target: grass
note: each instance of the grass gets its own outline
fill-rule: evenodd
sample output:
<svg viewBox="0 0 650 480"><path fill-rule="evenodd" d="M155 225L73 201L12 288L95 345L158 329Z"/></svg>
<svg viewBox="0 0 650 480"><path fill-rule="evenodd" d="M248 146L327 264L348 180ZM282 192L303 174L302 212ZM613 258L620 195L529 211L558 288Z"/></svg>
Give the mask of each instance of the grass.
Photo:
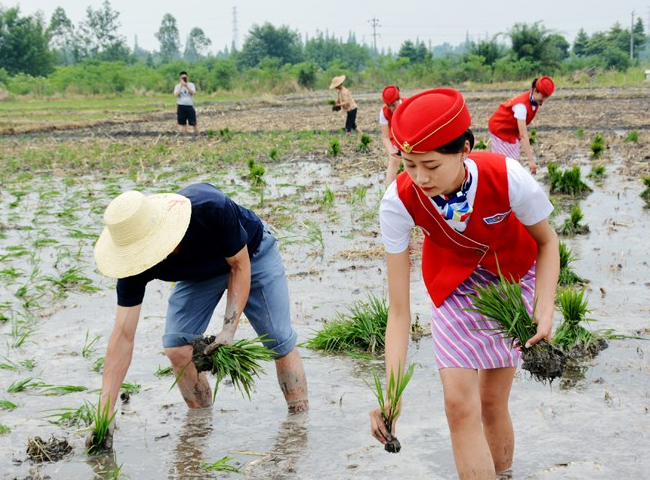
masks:
<svg viewBox="0 0 650 480"><path fill-rule="evenodd" d="M153 374L156 376L160 377L173 375L173 369L171 366L163 367L162 368L159 364L157 371Z"/></svg>
<svg viewBox="0 0 650 480"><path fill-rule="evenodd" d="M560 261L560 270L558 284L562 286L565 286L577 284L584 284L588 282L573 271L571 264L576 258L573 254L572 250L565 242L560 240L558 244Z"/></svg>
<svg viewBox="0 0 650 480"><path fill-rule="evenodd" d="M202 470L207 471L220 472L241 473L239 468L229 464L228 462L232 461L235 457L226 456L218 460L209 464L202 460L200 464Z"/></svg>
<svg viewBox="0 0 650 480"><path fill-rule="evenodd" d="M590 192L591 188L581 180L581 175L580 168L576 166L568 170L559 170L558 164L552 162L548 164L547 168L550 187L550 193L558 193L575 197L578 196L582 196Z"/></svg>
<svg viewBox="0 0 650 480"><path fill-rule="evenodd" d="M399 417L401 410L401 397L413 374L415 365L411 364L403 373L400 365L396 374L391 370L385 397L380 377L376 372L373 372L374 384L373 392L378 402L384 424L391 436L390 442L384 448L391 453L396 453L400 451L401 447L400 443L392 434L392 429L394 421Z"/></svg>
<svg viewBox="0 0 650 480"><path fill-rule="evenodd" d="M122 392L126 392L130 394L136 394L140 392L141 390L141 384L127 382L123 382L121 385L120 389Z"/></svg>
<svg viewBox="0 0 650 480"><path fill-rule="evenodd" d="M564 236L573 236L581 234L589 233L589 227L581 223L584 217L584 216L579 205L574 205L571 209L569 216L565 220L562 226L558 231L558 233Z"/></svg>
<svg viewBox="0 0 650 480"><path fill-rule="evenodd" d="M53 420L48 420L56 425L65 426L74 426L85 427L91 425L94 418L93 406L87 402L78 408L63 408L45 417Z"/></svg>
<svg viewBox="0 0 650 480"><path fill-rule="evenodd" d="M585 289L578 290L571 288L566 288L557 293L556 299L559 311L561 312L563 319L553 336L553 344L567 351L576 348L584 350L600 338L582 326L582 322L593 321L592 319L587 319L586 314L590 312L587 307L587 302L585 296Z"/></svg>
<svg viewBox="0 0 650 480"><path fill-rule="evenodd" d="M33 377L29 377L22 380L16 380L11 383L7 388L7 393L17 393L22 392L29 388L38 388L44 385L41 381L35 381Z"/></svg>
<svg viewBox="0 0 650 480"><path fill-rule="evenodd" d="M96 334L91 340L89 337L90 332L87 330L85 337L84 345L81 352L83 358L88 359L92 354L95 350L95 345L101 338L101 334Z"/></svg>
<svg viewBox="0 0 650 480"><path fill-rule="evenodd" d="M342 151L340 143L338 139L331 139L330 142L329 146L328 155L335 157L336 157L341 154Z"/></svg>
<svg viewBox="0 0 650 480"><path fill-rule="evenodd" d="M0 424L0 435L5 434L11 433L11 429L8 427L2 424Z"/></svg>
<svg viewBox="0 0 650 480"><path fill-rule="evenodd" d="M477 138L474 146L474 150L487 150L487 144L483 138Z"/></svg>
<svg viewBox="0 0 650 480"><path fill-rule="evenodd" d="M216 397L219 385L224 378L229 378L234 386L242 395L250 400L255 378L264 372L262 363L274 360L274 352L260 344L265 341L261 336L250 340L246 339L240 340L231 345L221 345L208 357L203 352L205 347L202 342L201 346L195 343L193 359L198 371L209 371L216 379L213 395L213 402ZM210 337L204 340L208 344L214 340ZM172 386L177 383L181 373Z"/></svg>
<svg viewBox="0 0 650 480"><path fill-rule="evenodd" d="M586 176L589 178L596 181L600 181L606 177L607 176L606 172L606 168L605 165L594 165L591 170L591 172Z"/></svg>
<svg viewBox="0 0 650 480"><path fill-rule="evenodd" d="M602 154L606 147L605 138L600 134L596 134L593 138L590 145L591 153L591 157L595 159L600 158Z"/></svg>
<svg viewBox="0 0 650 480"><path fill-rule="evenodd" d="M650 206L650 176L649 176L641 178L645 187L645 189L641 192L640 197L646 202L646 206Z"/></svg>
<svg viewBox="0 0 650 480"><path fill-rule="evenodd" d="M383 352L385 344L385 334L388 315L388 306L386 300L371 295L364 301L358 301L350 308L348 313L337 312L335 318L325 323L324 327L306 342L306 346L313 349L331 352L348 353L377 354Z"/></svg>
<svg viewBox="0 0 650 480"><path fill-rule="evenodd" d="M631 130L624 139L625 144L626 143L638 143L639 138L638 131L636 130Z"/></svg>
<svg viewBox="0 0 650 480"><path fill-rule="evenodd" d="M264 177L265 171L266 170L264 165L260 163L256 163L254 159L250 158L248 162L248 169L249 167L248 177L253 187L258 187L262 186L266 184Z"/></svg>
<svg viewBox="0 0 650 480"><path fill-rule="evenodd" d="M12 411L13 410L17 408L17 405L10 401L6 400L0 400L0 410Z"/></svg>
<svg viewBox="0 0 650 480"><path fill-rule="evenodd" d="M334 206L335 196L334 192L328 187L327 186L320 200L320 204L325 210L329 210Z"/></svg>

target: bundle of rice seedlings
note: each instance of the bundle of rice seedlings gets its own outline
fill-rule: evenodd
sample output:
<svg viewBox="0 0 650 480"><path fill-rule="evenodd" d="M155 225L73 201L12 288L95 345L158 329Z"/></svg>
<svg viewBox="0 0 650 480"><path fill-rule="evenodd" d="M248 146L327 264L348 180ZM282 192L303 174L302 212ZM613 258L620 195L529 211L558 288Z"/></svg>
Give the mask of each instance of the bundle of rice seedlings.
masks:
<svg viewBox="0 0 650 480"><path fill-rule="evenodd" d="M196 367L198 372L207 371L216 377L216 381L213 394L213 402L216 397L219 384L224 378L229 377L236 389L250 400L250 395L254 385L254 377L258 377L264 372L261 363L274 360L274 352L259 343L269 341L261 337L250 340L245 339L238 341L231 345L221 345L209 355L204 354L205 348L214 341L215 335L195 340L193 346L193 355L192 360Z"/></svg>
<svg viewBox="0 0 650 480"><path fill-rule="evenodd" d="M584 216L579 205L574 205L571 209L569 217L565 219L564 223L558 231L558 233L564 236L571 236L588 233L590 231L589 226L579 223L583 220Z"/></svg>
<svg viewBox="0 0 650 480"><path fill-rule="evenodd" d="M577 258L573 254L572 249L563 241L559 241L560 270L558 284L563 286L577 284L586 284L588 281L576 274L570 264Z"/></svg>
<svg viewBox="0 0 650 480"><path fill-rule="evenodd" d="M92 422L89 428L92 433L90 444L86 453L93 454L97 454L107 450L111 450L112 444L110 426L115 417L117 410L109 415L109 401L102 406L100 400L96 405L88 404L91 411L91 418Z"/></svg>
<svg viewBox="0 0 650 480"><path fill-rule="evenodd" d="M553 344L574 356L595 355L601 350L607 347L607 343L605 339L597 333L587 330L581 323L594 320L586 318L586 314L590 312L587 306L587 302L585 298L585 288L579 291L572 288L566 288L558 293L557 298L558 308L564 319L557 329L553 337Z"/></svg>
<svg viewBox="0 0 650 480"><path fill-rule="evenodd" d="M543 383L547 381L551 382L562 375L566 362L566 355L560 350L543 340L529 348L525 347L526 342L537 333L537 328L525 305L522 295L520 282L509 282L504 276L500 274L496 283L490 283L484 286L477 286L473 302L473 307L468 310L477 312L493 322L488 328L494 331L496 335L502 336L521 349L523 363L522 368L530 372L534 379Z"/></svg>
<svg viewBox="0 0 650 480"><path fill-rule="evenodd" d="M337 313L335 319L328 321L318 333L307 341L306 346L309 348L331 352L342 352L354 354L379 353L383 351L385 343L385 336L388 314L388 306L386 300L370 295L366 301L359 301L352 306L347 314Z"/></svg>
<svg viewBox="0 0 650 480"><path fill-rule="evenodd" d="M397 438L392 433L392 426L395 419L400 415L401 409L401 396L408 383L412 377L415 365L411 363L402 376L401 366L398 366L398 371L396 376L391 372L385 398L384 395L380 377L376 372L373 372L374 382L374 387L373 391L378 401L384 424L390 435L390 441L384 446L385 450L391 453L398 453L401 449L401 444Z"/></svg>

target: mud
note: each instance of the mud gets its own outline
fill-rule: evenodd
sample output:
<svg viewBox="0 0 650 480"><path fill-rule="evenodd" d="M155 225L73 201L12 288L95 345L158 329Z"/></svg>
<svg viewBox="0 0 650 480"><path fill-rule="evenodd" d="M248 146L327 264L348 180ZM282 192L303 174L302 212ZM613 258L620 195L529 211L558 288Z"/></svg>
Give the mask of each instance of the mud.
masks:
<svg viewBox="0 0 650 480"><path fill-rule="evenodd" d="M43 293L32 307L36 329L16 348L10 321L0 322L0 358L12 360L17 369L0 369L0 397L18 405L14 411L0 411L0 422L12 431L0 436L0 479L50 478L72 480L106 478L121 465L122 477L141 480L235 478L281 480L402 478L444 480L456 478L439 376L434 362L431 338L425 335L411 341L407 362L419 365L404 394L402 412L395 431L404 447L398 455L387 455L370 434L368 413L376 404L366 381L383 362L315 352L299 346L309 384L310 411L287 416L286 404L274 374L260 376L248 402L228 383L221 386L216 404L211 409L188 411L171 377L157 377L156 370L169 365L160 345L170 284L156 281L148 286L127 381L141 384L143 389L119 406L113 453L91 457L84 453L84 434L73 427L57 426L47 420L52 411L96 401L102 377L92 366L104 354L114 319L114 282L99 275L93 265L92 238L78 236L75 231L99 233L103 208L116 193L108 188L106 176L98 173L66 183L63 178L37 174L25 185L0 190L0 255L14 254L21 245L33 254L3 258L2 270L16 268L20 277L2 281L0 300L5 315L16 316L22 304L17 292ZM648 416L650 412L650 366L648 321L650 212L644 208L642 176L649 176L650 128L647 113L647 89L560 89L536 118L540 180L549 161L582 168L583 179L595 163L606 165L608 177L597 184L587 180L594 192L578 201L591 232L565 239L577 257L572 267L586 280L593 327L644 337L615 339L595 357L586 359L550 386L537 383L522 369L515 376L510 405L517 441L513 479L580 480L638 479L647 477ZM348 150L335 160L319 152L292 152L267 168L264 201L242 178L236 167L171 177L170 182L210 181L224 187L239 202L254 209L275 228L288 278L294 326L302 343L326 322L370 293L386 297L386 271L375 213L383 191L384 163L376 123L379 110L378 92L353 92L360 105L358 125L375 137L369 154ZM237 103L199 104L199 120L204 131L228 126L231 131L316 130L337 135L345 120L326 104L332 92ZM128 144L174 135L173 110L168 113L131 124L108 124L88 129L51 132L60 141L106 136ZM71 290L65 297L55 297L50 283L40 290L28 278L37 265L39 276L57 275L72 257L100 290L95 294ZM31 465L25 453L28 437L53 435L68 439L74 450L58 462ZM518 91L469 91L467 97L477 136L485 138L487 118L496 105ZM418 255L412 255L412 319L428 331L430 304L421 282ZM5 390L12 382L32 376L52 385L79 384L90 390L51 397L34 388L12 394ZM229 455L244 474L207 472L200 467ZM589 159L589 139L596 132L605 133L607 148L599 161ZM81 355L87 332L102 335L93 352ZM336 193L330 212L317 207L327 187ZM235 338L255 338L253 328L243 319ZM219 307L207 334L218 331L225 312ZM630 129L639 130L639 143L629 145L622 140ZM569 210L559 204L553 225L561 225ZM123 191L138 186L133 179L119 178L117 184ZM365 198L351 202L352 192L365 187ZM35 141L35 137L1 138L3 142ZM143 188L153 192L166 186L152 181ZM62 212L60 206L75 205L73 214ZM191 138L176 137L179 150ZM16 189L25 192L16 208ZM580 127L587 133L581 138L575 134ZM22 362L34 362L31 371ZM320 230L307 230L309 222Z"/></svg>
<svg viewBox="0 0 650 480"><path fill-rule="evenodd" d="M522 369L526 370L534 379L543 383L547 382L550 384L557 378L561 378L564 372L567 360L567 356L563 351L544 341L530 348L522 350Z"/></svg>

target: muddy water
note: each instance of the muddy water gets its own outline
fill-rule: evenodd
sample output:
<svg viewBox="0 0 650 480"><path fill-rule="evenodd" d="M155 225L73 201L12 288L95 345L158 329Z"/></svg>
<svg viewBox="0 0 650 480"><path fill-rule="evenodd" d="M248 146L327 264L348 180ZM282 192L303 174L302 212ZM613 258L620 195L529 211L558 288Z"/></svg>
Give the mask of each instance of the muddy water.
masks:
<svg viewBox="0 0 650 480"><path fill-rule="evenodd" d="M0 246L3 255L11 245L29 245L49 235L61 243L42 247L37 259L22 257L6 259L2 266L20 268L27 277L37 263L40 277L60 273L62 264L81 265L83 274L102 288L97 294L71 293L64 299L53 299L51 286L43 293L37 328L20 348L11 348L10 321L0 326L6 340L0 347L0 357L18 363L31 358L35 369L0 370L0 397L19 405L13 412L0 411L0 423L11 428L11 433L0 435L0 479L24 478L31 473L57 479L109 478L108 472L121 464L123 478L139 479L242 478L271 479L372 479L379 478L454 479L455 473L438 374L435 369L430 337L411 343L409 359L419 365L407 391L397 433L402 445L401 454L388 454L369 435L368 412L376 402L365 382L382 362L326 355L300 347L309 381L311 411L289 417L272 368L258 382L250 403L227 385L221 386L215 407L209 410L188 412L170 377L156 377L153 372L168 364L160 345L169 284L154 281L148 288L137 336L133 362L125 381L141 384L142 390L119 408L114 455L90 457L83 453L83 435L73 428L52 425L45 417L52 410L80 406L86 400L96 401L96 393L83 392L60 396L46 396L33 389L18 393L5 392L11 382L31 376L53 385L83 385L92 390L101 387L101 375L92 369L94 359L103 356L114 313L113 283L99 276L92 267L92 239L74 238L70 231L97 232L101 209L115 192L89 179L68 188L56 180L37 180L18 206L10 207L15 195L2 193L2 225L21 227L5 229ZM375 212L381 195L382 173L366 177L339 174L328 162L275 165L269 169L263 204L259 194L246 188L237 172L197 179L214 181L241 203L260 211L265 218L275 218L290 285L296 329L302 342L320 328L325 320L371 294L385 296L385 267L380 255ZM516 479L638 479L647 477L650 416L650 345L646 340L616 340L572 379L546 387L518 373L510 402L518 441L514 467ZM580 203L591 233L567 241L580 258L574 263L578 273L589 280L589 303L598 328L610 328L629 335L648 328L648 259L649 215L639 197L641 182L618 174L613 164L608 178ZM28 436L47 438L51 434L68 437L75 446L73 454L59 463L35 466L24 460ZM413 277L413 315L426 325L429 309L416 266ZM205 472L201 462L211 463L230 455L246 475ZM12 302L22 281L6 282L0 290L0 302ZM87 331L102 336L87 359L81 355ZM327 188L335 192L334 206L327 210L319 204ZM243 321L237 336L246 339L254 335L252 328ZM217 330L223 311L219 308L211 331ZM52 208L70 202L73 213ZM560 225L562 214L553 220Z"/></svg>

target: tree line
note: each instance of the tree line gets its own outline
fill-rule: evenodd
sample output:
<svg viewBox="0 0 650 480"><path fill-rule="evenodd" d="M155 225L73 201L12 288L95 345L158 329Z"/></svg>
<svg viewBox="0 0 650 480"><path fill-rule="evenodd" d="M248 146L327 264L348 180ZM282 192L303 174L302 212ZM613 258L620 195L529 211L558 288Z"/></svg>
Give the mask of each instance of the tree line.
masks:
<svg viewBox="0 0 650 480"><path fill-rule="evenodd" d="M555 75L579 71L616 70L623 71L648 59L648 39L641 18L629 30L616 23L609 30L590 34L581 28L572 45L565 37L546 28L542 22L514 24L506 34L453 46L445 44L430 48L420 41L405 40L397 52L376 51L370 46L358 43L352 32L346 40L321 33L311 38L303 38L298 31L287 26L255 25L250 29L240 50L232 46L214 54L209 51L212 42L202 29L194 27L182 43L176 18L170 13L165 14L155 35L160 47L155 51L146 51L135 44L131 49L120 33L119 13L106 1L98 8L87 7L85 18L75 26L62 7L57 7L48 22L40 14L22 15L19 7L0 8L0 82L7 91L16 94L30 93L47 95L57 92L88 94L149 90L164 91L171 89L180 69L191 70L192 79L206 92L239 88L283 92L304 88L324 88L332 76L344 73L355 83L376 87L399 80L401 85L412 87L450 84L467 81L486 83L507 80L524 80L541 73Z"/></svg>

